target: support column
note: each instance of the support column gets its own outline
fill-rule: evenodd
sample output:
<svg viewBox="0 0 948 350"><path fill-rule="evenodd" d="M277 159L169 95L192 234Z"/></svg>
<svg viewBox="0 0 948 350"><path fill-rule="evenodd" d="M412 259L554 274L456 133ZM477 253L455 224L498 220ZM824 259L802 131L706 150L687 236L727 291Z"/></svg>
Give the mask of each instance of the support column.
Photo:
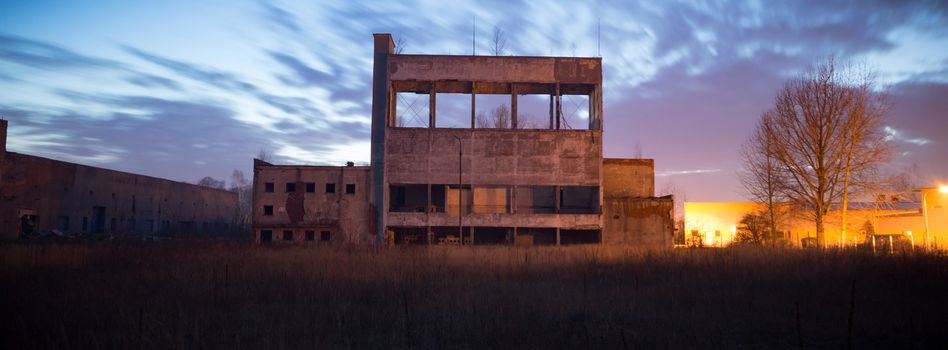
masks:
<svg viewBox="0 0 948 350"><path fill-rule="evenodd" d="M556 229L555 244L556 246L560 246L561 242L561 236L560 227L557 227Z"/></svg>
<svg viewBox="0 0 948 350"><path fill-rule="evenodd" d="M554 129L555 126L554 121L554 94L550 94L549 113L549 129Z"/></svg>
<svg viewBox="0 0 948 350"><path fill-rule="evenodd" d="M474 226L470 226L469 229L470 245L473 246L474 244ZM463 238L462 239L463 241Z"/></svg>
<svg viewBox="0 0 948 350"><path fill-rule="evenodd" d="M476 110L476 99L475 86L476 86L475 82L472 82L471 85L471 128L475 128Z"/></svg>
<svg viewBox="0 0 948 350"><path fill-rule="evenodd" d="M429 128L435 128L436 124L436 83L431 81L431 87L429 93ZM430 191L430 185L429 188Z"/></svg>
<svg viewBox="0 0 948 350"><path fill-rule="evenodd" d="M518 227L514 227L511 239L512 238L509 244L514 245L516 245L516 241L518 232Z"/></svg>
<svg viewBox="0 0 948 350"><path fill-rule="evenodd" d="M512 83L510 85L511 95L511 129L518 129L518 109L517 105L518 99L516 84Z"/></svg>
<svg viewBox="0 0 948 350"><path fill-rule="evenodd" d="M556 128L557 130L561 129L562 110L561 105L561 99L560 86L558 82L555 87L556 101L556 107L555 111L556 123Z"/></svg>
<svg viewBox="0 0 948 350"><path fill-rule="evenodd" d="M374 34L374 51L372 97L371 157L372 180L373 184L372 189L374 204L376 242L381 245L385 240L386 215L385 211L386 205L384 169L385 151L384 143L386 130L390 125L394 102L393 93L388 77L388 56L394 53L394 44L390 34Z"/></svg>

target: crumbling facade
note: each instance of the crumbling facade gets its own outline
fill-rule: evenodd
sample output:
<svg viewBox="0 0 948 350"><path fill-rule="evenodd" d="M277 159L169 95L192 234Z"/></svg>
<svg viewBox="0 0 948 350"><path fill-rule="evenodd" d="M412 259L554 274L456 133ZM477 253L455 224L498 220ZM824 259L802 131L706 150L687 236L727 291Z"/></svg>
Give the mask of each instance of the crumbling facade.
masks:
<svg viewBox="0 0 948 350"><path fill-rule="evenodd" d="M285 183L318 178L319 174L348 170L338 167L305 168L265 165L255 166L254 223L257 240L272 241L286 226L287 236L297 240L298 231L343 231L347 241L384 241L400 244L488 244L549 245L610 242L671 246L671 198L654 198L654 170L651 160L603 160L602 71L601 58L422 55L395 54L393 39L387 34L375 34L372 102L371 164L369 168L347 169L365 175L357 179L371 184L361 194L368 196L362 205L345 204L360 219L360 224L347 223L336 204L303 198L302 216L292 218L273 206L273 219L258 215L265 205L295 201L290 194L264 194L258 187L270 182L276 192ZM526 95L539 95L549 101L548 117L526 127L518 117L518 101ZM403 93L427 101L426 125L405 126L396 104ZM478 121L477 99L482 96L510 99L504 122L486 125ZM470 116L438 115L440 101L448 96L470 98ZM581 96L585 125L568 125L564 115L563 96ZM462 120L461 125L443 126L442 117Z"/></svg>
<svg viewBox="0 0 948 350"><path fill-rule="evenodd" d="M0 133L3 143L0 152L0 239L11 239L47 236L72 237L149 237L178 235L192 237L221 236L236 231L237 193L147 176L88 166L6 151L7 120L0 120Z"/></svg>
<svg viewBox="0 0 948 350"><path fill-rule="evenodd" d="M374 213L370 204L370 183L369 168L364 166L348 166L344 167L324 166L275 165L260 160L254 160L253 192L254 204L252 215L255 238L260 243L297 241L319 243L368 243L374 238L369 234L373 227L370 219Z"/></svg>

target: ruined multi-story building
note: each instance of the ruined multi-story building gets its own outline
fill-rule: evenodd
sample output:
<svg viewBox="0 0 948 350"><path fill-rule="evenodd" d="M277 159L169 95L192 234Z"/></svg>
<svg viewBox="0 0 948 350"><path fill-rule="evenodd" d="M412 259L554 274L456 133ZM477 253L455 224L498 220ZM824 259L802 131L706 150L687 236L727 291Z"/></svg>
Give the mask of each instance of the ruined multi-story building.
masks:
<svg viewBox="0 0 948 350"><path fill-rule="evenodd" d="M113 237L117 236L144 237L183 235L193 237L220 236L236 231L237 193L147 176L65 162L6 150L7 120L0 120L0 213L0 239L11 239L46 236L81 237Z"/></svg>
<svg viewBox="0 0 948 350"><path fill-rule="evenodd" d="M315 240L316 232L338 233L347 241L391 241L408 244L516 244L625 243L672 246L672 198L654 198L654 173L652 160L603 159L602 58L493 56L416 55L395 54L393 40L389 34L376 34L372 99L371 165L367 167L316 167L276 166L256 161L254 185L254 229L258 240ZM405 126L396 108L400 94L410 94L427 102L427 125ZM525 128L518 119L518 102L524 95L539 95L549 99L548 117ZM455 121L462 117L463 125L442 126L438 106L441 96L470 96L470 125L465 116L450 115ZM510 98L502 123L478 123L477 97L486 96ZM586 125L565 127L563 96L583 96ZM319 186L331 182L337 186L352 184L357 190L351 197L338 193L320 193ZM317 191L302 193L300 187L313 185Z"/></svg>

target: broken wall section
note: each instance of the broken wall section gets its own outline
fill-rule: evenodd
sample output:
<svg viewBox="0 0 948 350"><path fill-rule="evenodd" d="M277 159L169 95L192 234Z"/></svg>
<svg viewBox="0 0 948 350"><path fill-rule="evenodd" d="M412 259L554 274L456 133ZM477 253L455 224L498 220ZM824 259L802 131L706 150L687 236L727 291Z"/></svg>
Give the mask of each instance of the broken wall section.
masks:
<svg viewBox="0 0 948 350"><path fill-rule="evenodd" d="M606 244L627 244L645 247L672 247L674 231L674 202L672 196L654 197L654 159L603 159L603 223L602 242Z"/></svg>

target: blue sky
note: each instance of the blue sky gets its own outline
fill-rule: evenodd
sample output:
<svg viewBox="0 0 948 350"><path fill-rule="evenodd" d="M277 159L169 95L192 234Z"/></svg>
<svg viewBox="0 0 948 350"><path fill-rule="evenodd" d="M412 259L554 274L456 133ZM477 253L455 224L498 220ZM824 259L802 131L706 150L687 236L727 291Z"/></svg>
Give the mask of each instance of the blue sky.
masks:
<svg viewBox="0 0 948 350"><path fill-rule="evenodd" d="M333 164L368 161L372 32L389 32L405 39L404 53L471 54L472 20L476 18L477 52L487 54L493 27L503 28L507 38L506 55L602 56L604 64L605 152L608 157L632 157L638 148L656 163L658 189L674 188L690 201L740 200L743 196L735 175L740 145L783 82L829 54L871 66L878 71L878 81L889 90L895 104L887 124L895 154L891 171L918 164L923 182L948 181L948 145L948 6L945 2L779 1L621 2L411 1L399 2L113 1L0 1L0 116L10 120L9 150L190 182L207 175L226 179L234 168L249 172L252 158L261 148L272 152L278 163Z"/></svg>

